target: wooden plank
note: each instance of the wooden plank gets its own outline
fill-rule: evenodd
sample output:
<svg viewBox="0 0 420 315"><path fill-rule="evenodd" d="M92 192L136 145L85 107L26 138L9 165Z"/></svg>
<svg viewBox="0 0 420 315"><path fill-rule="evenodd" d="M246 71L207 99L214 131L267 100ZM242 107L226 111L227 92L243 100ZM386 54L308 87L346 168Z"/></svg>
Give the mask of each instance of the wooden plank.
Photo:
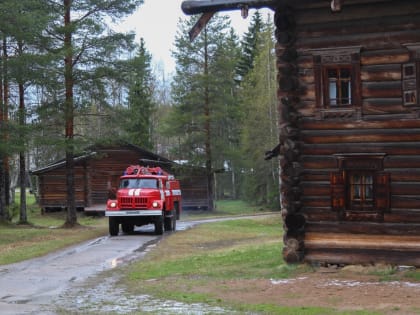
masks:
<svg viewBox="0 0 420 315"><path fill-rule="evenodd" d="M387 128L396 129L420 129L420 119L402 120L396 120L378 121L330 121L301 120L300 125L301 129L314 130L333 130L352 129L356 130L363 129L389 129ZM403 132L405 130L400 130Z"/></svg>
<svg viewBox="0 0 420 315"><path fill-rule="evenodd" d="M399 265L420 266L420 252L412 251L398 251L398 252L387 250L380 251L366 250L360 250L354 249L350 251L347 249L325 249L313 249L305 251L305 262L312 263L348 264L378 264L382 263L387 264Z"/></svg>
<svg viewBox="0 0 420 315"><path fill-rule="evenodd" d="M403 106L402 95L399 97L394 97L384 98L380 97L372 98L367 98L363 99L363 111L364 115L383 114L404 113L410 110L409 108Z"/></svg>
<svg viewBox="0 0 420 315"><path fill-rule="evenodd" d="M412 183L414 182L402 183L395 183L393 182L391 186L392 194L395 195L419 195L420 189L420 182Z"/></svg>
<svg viewBox="0 0 420 315"><path fill-rule="evenodd" d="M419 195L413 196L398 196L392 195L391 200L391 204L392 214L389 215L389 218L394 220L398 220L401 222L415 222L419 220L420 219L413 216L409 216L403 214L405 213L401 212L397 212L394 210L401 209L418 209L419 207L420 201L420 197Z"/></svg>
<svg viewBox="0 0 420 315"><path fill-rule="evenodd" d="M369 144L375 142L381 142L386 141L395 143L399 140L406 142L407 141L413 141L420 142L420 135L416 134L401 135L395 134L371 134L367 133L365 134L359 134L353 135L349 134L333 135L310 135L306 134L303 138L303 141L310 144L321 143L321 144L334 143L348 144L351 143L362 143ZM357 152L364 151L364 150L358 148Z"/></svg>
<svg viewBox="0 0 420 315"><path fill-rule="evenodd" d="M331 206L331 199L329 195L327 196L304 196L301 198L304 205L304 207L315 208L327 208Z"/></svg>
<svg viewBox="0 0 420 315"><path fill-rule="evenodd" d="M420 155L420 145L415 142L392 142L390 143L378 142L376 143L371 143L363 148L363 152L368 153L379 153L386 152L387 155L413 155L415 156ZM344 146L340 143L336 144L328 144L306 144L302 146L301 153L302 157L305 157L306 155L313 156L322 155L320 156L328 155L332 155L338 153L351 153L356 152L360 150L360 146L357 144L348 144Z"/></svg>
<svg viewBox="0 0 420 315"><path fill-rule="evenodd" d="M361 56L361 63L362 67L372 65L379 65L392 64L396 65L408 62L410 61L410 56L408 51L404 49L388 49L386 50L375 50L364 52Z"/></svg>
<svg viewBox="0 0 420 315"><path fill-rule="evenodd" d="M306 182L302 183L302 188L304 197L305 196L324 196L329 195L331 190L331 186L329 182L318 182L315 181L311 182Z"/></svg>
<svg viewBox="0 0 420 315"><path fill-rule="evenodd" d="M337 161L335 157L333 156L306 156L302 158L302 164L305 169L310 169L314 170L317 169L333 169L337 167Z"/></svg>
<svg viewBox="0 0 420 315"><path fill-rule="evenodd" d="M414 169L416 170L420 168L420 160L419 156L388 156L385 161L385 163L384 167L387 169L403 169L407 170Z"/></svg>
<svg viewBox="0 0 420 315"><path fill-rule="evenodd" d="M420 236L420 223L410 222L403 224L396 222L373 222L337 221L333 222L313 221L308 220L304 231L314 233L333 233L356 234L361 234L384 235L382 234L391 235L409 235ZM405 213L410 214L408 211L400 211ZM386 216L390 214L385 214Z"/></svg>
<svg viewBox="0 0 420 315"><path fill-rule="evenodd" d="M402 98L401 81L382 81L378 82L362 82L362 94L363 98ZM399 104L403 103L401 101Z"/></svg>
<svg viewBox="0 0 420 315"><path fill-rule="evenodd" d="M395 9L394 5L379 5L376 3L368 4L364 3L357 5L345 6L341 12L337 14L331 14L330 11L324 8L308 9L304 11L302 10L298 11L296 17L296 21L298 25L310 25L324 23L345 23L346 21L363 20L368 20L373 17L384 18L379 25L386 26L383 21L398 16L408 16L420 13L420 3L415 1L399 0L398 3L398 10Z"/></svg>
<svg viewBox="0 0 420 315"><path fill-rule="evenodd" d="M333 233L323 233L305 232L305 249L315 248L358 249L381 250L404 251L415 251L420 252L420 235L389 235L355 234Z"/></svg>
<svg viewBox="0 0 420 315"><path fill-rule="evenodd" d="M392 170L392 181L395 182L415 182L420 181L420 170L418 169L410 169L408 172L406 168L402 169Z"/></svg>
<svg viewBox="0 0 420 315"><path fill-rule="evenodd" d="M370 81L401 81L402 74L401 73L401 64L388 64L384 65L380 65L376 65L366 66L362 67L361 72L361 80L365 82Z"/></svg>

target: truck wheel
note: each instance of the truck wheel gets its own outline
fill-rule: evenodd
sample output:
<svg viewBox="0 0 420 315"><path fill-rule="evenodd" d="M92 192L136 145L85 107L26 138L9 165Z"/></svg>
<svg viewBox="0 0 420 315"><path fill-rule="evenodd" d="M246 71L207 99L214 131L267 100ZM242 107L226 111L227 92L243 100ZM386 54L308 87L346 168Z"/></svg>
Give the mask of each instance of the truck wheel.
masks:
<svg viewBox="0 0 420 315"><path fill-rule="evenodd" d="M134 230L134 225L129 223L122 223L122 231L126 234L132 234Z"/></svg>
<svg viewBox="0 0 420 315"><path fill-rule="evenodd" d="M159 216L155 221L154 223L155 227L155 234L158 235L162 235L164 231L163 216Z"/></svg>
<svg viewBox="0 0 420 315"><path fill-rule="evenodd" d="M165 231L169 231L172 230L172 225L173 227L172 221L172 217L165 217L164 220L164 227Z"/></svg>
<svg viewBox="0 0 420 315"><path fill-rule="evenodd" d="M117 236L119 232L119 223L117 219L113 217L109 217L109 232L111 236Z"/></svg>

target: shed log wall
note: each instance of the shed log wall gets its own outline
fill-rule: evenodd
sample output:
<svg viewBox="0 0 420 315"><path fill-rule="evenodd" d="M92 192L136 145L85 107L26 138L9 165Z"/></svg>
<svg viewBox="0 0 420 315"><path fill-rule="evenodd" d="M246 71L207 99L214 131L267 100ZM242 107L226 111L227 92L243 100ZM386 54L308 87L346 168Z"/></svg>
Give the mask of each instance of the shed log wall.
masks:
<svg viewBox="0 0 420 315"><path fill-rule="evenodd" d="M298 212L306 219L303 245L304 259L311 262L354 263L368 263L382 261L391 263L420 265L420 178L420 124L419 105L409 106L403 104L403 90L402 65L409 62L417 62L406 43L420 43L420 1L401 0L370 3L364 1L344 5L341 12L332 14L328 7L301 7L289 8L295 22L286 30L295 39L291 42L283 42L284 23L278 22L282 14L276 13L277 37L279 41L277 52L280 84L279 99L298 99L294 106L299 115L298 125L299 137L293 140L299 149L299 158L295 162L302 169L296 181L301 192L299 197L291 197L283 188L282 197L284 201L284 217L290 216L294 211L290 205L298 200L301 205ZM383 154L383 171L390 174L390 209L384 213L382 220L342 220L332 208L330 173L339 171L337 154L361 154ZM326 110L317 90L317 85L321 79L318 74L314 56L325 54L327 49L352 49L358 52L360 71L360 103L350 110ZM282 83L288 78L284 71L291 63L283 57L291 49L298 51L295 63L299 85L293 90L282 88ZM280 106L282 124L291 124L289 116L283 114L285 109L284 102ZM284 185L289 186L290 176L285 177L285 154L281 157ZM286 143L283 139L289 136L281 131L280 141L284 148ZM297 232L286 225L286 235ZM377 239L383 240L377 245Z"/></svg>
<svg viewBox="0 0 420 315"><path fill-rule="evenodd" d="M119 179L128 165L138 164L140 159L147 159L152 160L156 159L156 155L145 153L130 146L128 147L122 146L120 147L97 150L96 154L87 157L75 163L75 176L76 206L81 210L88 207L90 211L103 211L111 189L118 186ZM66 178L65 165L63 164L44 171L35 172L38 178L39 203L44 210L53 209L65 209L67 195L66 186ZM162 167L179 178L183 197L183 207L188 208L198 208L207 209L208 205L208 192L204 173L200 169L192 170L187 167L182 167L172 170L162 165Z"/></svg>
<svg viewBox="0 0 420 315"><path fill-rule="evenodd" d="M39 179L38 188L40 193L39 198L39 202L43 209L53 208L64 209L66 205L67 192L66 187L66 173L65 168L63 168L54 173L49 176L40 176ZM88 185L86 176L85 175L85 169L84 165L77 165L74 172L75 176L75 203L77 208L83 208L85 204L86 194L85 189Z"/></svg>

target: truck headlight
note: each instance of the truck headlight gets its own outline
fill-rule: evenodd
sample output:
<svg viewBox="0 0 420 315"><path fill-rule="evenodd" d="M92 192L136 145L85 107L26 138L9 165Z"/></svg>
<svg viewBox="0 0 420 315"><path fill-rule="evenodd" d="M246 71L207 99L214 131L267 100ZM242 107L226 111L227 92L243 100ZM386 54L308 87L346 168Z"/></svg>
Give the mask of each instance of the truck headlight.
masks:
<svg viewBox="0 0 420 315"><path fill-rule="evenodd" d="M159 205L160 204L156 201L155 200L152 204L153 209L154 208L157 208Z"/></svg>
<svg viewBox="0 0 420 315"><path fill-rule="evenodd" d="M116 202L111 202L110 205L111 208L116 208L117 204Z"/></svg>

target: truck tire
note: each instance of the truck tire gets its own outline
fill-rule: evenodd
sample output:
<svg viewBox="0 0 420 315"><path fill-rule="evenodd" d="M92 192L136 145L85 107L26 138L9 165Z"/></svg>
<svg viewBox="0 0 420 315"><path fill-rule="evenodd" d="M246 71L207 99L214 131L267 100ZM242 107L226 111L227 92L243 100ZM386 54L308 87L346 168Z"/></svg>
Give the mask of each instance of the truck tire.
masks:
<svg viewBox="0 0 420 315"><path fill-rule="evenodd" d="M117 236L119 232L119 223L117 219L113 217L109 217L109 232L111 236Z"/></svg>
<svg viewBox="0 0 420 315"><path fill-rule="evenodd" d="M171 231L172 229L173 224L172 221L173 216L169 216L171 217L165 217L164 220L164 227L165 231Z"/></svg>
<svg viewBox="0 0 420 315"><path fill-rule="evenodd" d="M154 222L155 228L155 234L158 235L162 235L164 231L164 223L163 216L159 216Z"/></svg>

